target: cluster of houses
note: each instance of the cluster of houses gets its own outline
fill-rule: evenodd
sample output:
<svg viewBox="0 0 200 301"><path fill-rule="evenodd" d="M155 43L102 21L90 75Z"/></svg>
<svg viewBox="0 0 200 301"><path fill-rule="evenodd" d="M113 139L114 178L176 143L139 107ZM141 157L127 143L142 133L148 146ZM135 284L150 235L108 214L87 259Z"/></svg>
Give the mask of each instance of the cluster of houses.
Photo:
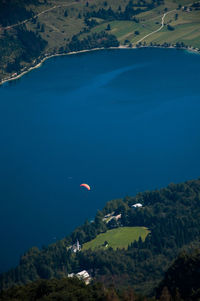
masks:
<svg viewBox="0 0 200 301"><path fill-rule="evenodd" d="M107 224L112 220L119 221L117 220L121 219L121 214L115 215L115 212L114 211L104 216L104 218L102 220ZM144 206L140 203L136 203L136 204L131 205L131 208L140 208Z"/></svg>
<svg viewBox="0 0 200 301"><path fill-rule="evenodd" d="M192 8L191 7L183 6L182 7L182 11L191 12L192 10Z"/></svg>
<svg viewBox="0 0 200 301"><path fill-rule="evenodd" d="M79 272L75 274L75 273L68 274L68 277L71 278L76 277L81 280L85 282L86 286L87 285L91 282L92 279L88 272L86 270L82 270L84 271Z"/></svg>

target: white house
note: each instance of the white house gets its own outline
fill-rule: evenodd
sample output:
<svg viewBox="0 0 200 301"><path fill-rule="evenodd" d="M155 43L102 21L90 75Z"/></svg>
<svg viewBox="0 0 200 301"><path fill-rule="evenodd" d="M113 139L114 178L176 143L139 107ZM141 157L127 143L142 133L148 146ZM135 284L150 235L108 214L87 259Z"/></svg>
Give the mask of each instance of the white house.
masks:
<svg viewBox="0 0 200 301"><path fill-rule="evenodd" d="M130 207L135 208L139 208L144 206L140 203L135 203L137 204L134 204Z"/></svg>
<svg viewBox="0 0 200 301"><path fill-rule="evenodd" d="M86 283L84 284L89 284L91 280L91 278L89 274L86 270L84 270L76 274L76 277L80 278L79 279L84 281Z"/></svg>

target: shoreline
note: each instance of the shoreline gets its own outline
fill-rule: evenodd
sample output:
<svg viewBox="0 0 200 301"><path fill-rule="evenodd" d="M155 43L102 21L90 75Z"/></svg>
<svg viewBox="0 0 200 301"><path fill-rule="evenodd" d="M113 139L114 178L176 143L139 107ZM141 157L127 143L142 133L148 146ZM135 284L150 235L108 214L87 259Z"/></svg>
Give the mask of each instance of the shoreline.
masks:
<svg viewBox="0 0 200 301"><path fill-rule="evenodd" d="M56 53L48 56L48 55L41 59L41 61L37 63L38 64L32 66L26 70L21 70L23 71L19 74L15 75L15 73L8 78L1 80L0 85L0 86L6 83L7 82L21 78L24 75L35 69L36 69L42 66L43 63L47 60L54 57L70 55L72 55L87 52L101 50L107 49L105 48L93 48L95 49L91 49L87 50L88 49L77 51L77 52L61 53ZM117 49L119 48L117 47L112 47ZM112 48L107 48L110 49Z"/></svg>
<svg viewBox="0 0 200 301"><path fill-rule="evenodd" d="M8 78L1 80L0 85L0 86L8 82L19 79L20 78L31 71L35 69L40 68L45 61L49 59L54 57L70 55L74 55L87 52L98 51L102 50L125 49L131 49L133 50L143 48L157 48L168 49L185 50L189 52L190 53L196 54L200 54L200 49L189 48L185 47L180 47L180 48L173 46L165 47L165 46L141 45L138 47L136 46L132 47L120 45L121 46L116 47L102 48L84 49L86 50L75 51L67 53L57 53L49 55L50 56L46 55L43 59L42 57L41 61L25 70L22 69L22 72L18 74L15 73Z"/></svg>

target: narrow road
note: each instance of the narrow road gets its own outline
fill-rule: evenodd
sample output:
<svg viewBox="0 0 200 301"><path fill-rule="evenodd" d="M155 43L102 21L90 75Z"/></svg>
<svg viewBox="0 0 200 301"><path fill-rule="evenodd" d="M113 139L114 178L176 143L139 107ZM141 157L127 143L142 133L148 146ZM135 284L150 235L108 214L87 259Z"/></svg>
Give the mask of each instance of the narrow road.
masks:
<svg viewBox="0 0 200 301"><path fill-rule="evenodd" d="M56 5L52 7L37 14L30 18L23 21L10 26L0 28L2 30L8 30L21 25L26 23L40 16L41 15L46 13L57 8L70 6L73 5L77 4L77 2L73 3L64 4Z"/></svg>
<svg viewBox="0 0 200 301"><path fill-rule="evenodd" d="M159 32L164 26L164 20L166 16L167 15L172 12L176 11L176 9L174 9L170 11L165 13L164 14L162 17L162 19L161 26L156 30L146 35L135 43L133 44L137 44L144 40L146 38L150 36L155 33Z"/></svg>

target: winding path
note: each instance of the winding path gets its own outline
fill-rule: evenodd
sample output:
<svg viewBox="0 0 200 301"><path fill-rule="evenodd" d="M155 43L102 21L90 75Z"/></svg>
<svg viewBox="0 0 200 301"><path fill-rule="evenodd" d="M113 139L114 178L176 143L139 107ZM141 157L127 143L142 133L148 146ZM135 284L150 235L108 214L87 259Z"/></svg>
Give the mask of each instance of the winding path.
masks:
<svg viewBox="0 0 200 301"><path fill-rule="evenodd" d="M64 4L56 5L39 13L28 19L24 20L21 22L5 27L0 28L0 29L4 30L8 30L21 25L26 23L34 19L35 19L41 15L46 13L57 8L70 6L73 5L77 4L77 2L72 3Z"/></svg>
<svg viewBox="0 0 200 301"><path fill-rule="evenodd" d="M172 12L176 11L176 9L174 9L170 11L165 13L164 14L162 17L162 19L161 26L156 30L146 35L135 43L133 44L137 44L144 40L146 38L150 36L155 33L159 32L164 26L164 20L166 16L167 15Z"/></svg>

